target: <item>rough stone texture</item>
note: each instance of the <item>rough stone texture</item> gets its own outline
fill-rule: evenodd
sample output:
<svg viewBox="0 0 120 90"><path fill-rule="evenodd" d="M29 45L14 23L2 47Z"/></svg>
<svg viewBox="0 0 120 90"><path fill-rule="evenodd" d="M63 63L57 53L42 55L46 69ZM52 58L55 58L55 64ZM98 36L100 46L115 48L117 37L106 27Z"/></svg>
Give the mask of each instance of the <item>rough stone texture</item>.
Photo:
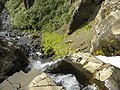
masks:
<svg viewBox="0 0 120 90"><path fill-rule="evenodd" d="M93 45L91 49L91 52L93 52L100 49L101 50L103 51L105 55L109 56L114 55L120 55L119 51L120 49L120 37L119 39L120 31L120 0L105 0L102 4L100 9L94 21L95 23L94 27L93 28L93 32L94 30L93 34L94 36L92 41L92 45Z"/></svg>
<svg viewBox="0 0 120 90"><path fill-rule="evenodd" d="M62 74L64 75L60 74L49 74L49 76L53 79L56 84L57 82L57 85L62 85L63 86L65 90L82 90L83 86L78 82L76 78L73 74L68 74L66 75Z"/></svg>
<svg viewBox="0 0 120 90"><path fill-rule="evenodd" d="M110 90L120 90L120 73L119 69L114 69L114 71L112 75L106 80L105 79L105 83L106 87Z"/></svg>
<svg viewBox="0 0 120 90"><path fill-rule="evenodd" d="M117 68L111 65L107 64L104 63L92 55L87 53L82 53L78 52L80 53L75 53L66 58L65 59L65 60L60 61L55 64L54 64L45 71L48 72L55 73L59 73L61 72L66 74L67 73L71 73L75 75L79 82L83 84L84 85L88 84L89 83L95 84L94 83L98 86L100 90L119 90L120 88L119 84L120 82L120 78L119 73L120 75L120 70ZM82 82L83 81L85 82ZM111 84L108 84L109 83Z"/></svg>
<svg viewBox="0 0 120 90"><path fill-rule="evenodd" d="M88 76L88 73L86 72L89 72L90 76L89 74L90 78L89 76L90 79L90 82L95 83L99 86L100 89L105 90L106 90L106 86L109 90L119 90L120 88L120 84L119 86L120 80L120 75L119 77L120 71L118 68L117 68L111 65L103 63L103 62L93 56L89 54L83 53L76 53L72 55L71 58L73 61L71 62L75 62L73 64L75 68L80 70L80 67L78 66L82 65L82 70L85 75ZM76 63L78 64L80 65L76 65ZM112 84L107 84L110 83ZM107 82L108 81L110 82Z"/></svg>
<svg viewBox="0 0 120 90"><path fill-rule="evenodd" d="M28 73L25 73L21 71L18 73L16 73L12 76L11 76L3 82L0 86L0 90L64 90L61 86L57 86L46 74L36 69L33 70Z"/></svg>
<svg viewBox="0 0 120 90"><path fill-rule="evenodd" d="M28 62L29 63L27 58L24 52L24 50L23 52L21 48L20 50L20 47L15 46L13 43L7 40L3 37L0 37L0 82L1 82L8 77L8 76L13 74L18 71L23 70L24 70L24 68L28 66Z"/></svg>
<svg viewBox="0 0 120 90"><path fill-rule="evenodd" d="M116 34L120 34L120 19L116 20L113 24L113 26L111 30L112 30L113 34L118 35Z"/></svg>
<svg viewBox="0 0 120 90"><path fill-rule="evenodd" d="M2 8L3 8L6 1L7 0L0 0L0 12Z"/></svg>
<svg viewBox="0 0 120 90"><path fill-rule="evenodd" d="M74 11L73 15L69 24L69 30L68 34L70 34L79 28L81 28L79 27L87 22L88 22L88 23L96 17L98 11L99 11L101 4L101 2L104 0L77 0L79 1L75 3L77 3L76 6L76 7Z"/></svg>

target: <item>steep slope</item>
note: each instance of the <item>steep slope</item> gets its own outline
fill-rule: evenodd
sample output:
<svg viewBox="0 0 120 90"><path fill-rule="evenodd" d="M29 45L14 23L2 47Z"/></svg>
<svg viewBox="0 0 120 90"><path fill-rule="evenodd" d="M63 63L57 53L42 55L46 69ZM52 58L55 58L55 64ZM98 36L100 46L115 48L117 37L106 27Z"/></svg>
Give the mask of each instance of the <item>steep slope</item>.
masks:
<svg viewBox="0 0 120 90"><path fill-rule="evenodd" d="M105 0L102 4L101 8L95 19L95 23L96 23L93 27L93 31L94 31L93 33L94 37L92 41L93 48L92 46L91 51L92 52L94 52L95 50L96 54L101 54L109 56L114 55L112 56L120 55L120 37L119 39L120 32L119 34L120 30L120 26L119 28L120 24L119 22L120 20L120 0ZM93 49L94 47L94 51Z"/></svg>
<svg viewBox="0 0 120 90"><path fill-rule="evenodd" d="M100 54L109 56L112 55L119 55L120 44L119 43L119 15L119 0L67 0L45 0L47 1L41 0L20 0L16 1L14 0L11 0L7 1L6 6L9 11L12 18L11 19L12 24L14 28L17 28L27 30L37 30L42 31L42 44L44 53L48 56L56 55L59 57L63 56L66 54L77 51L88 52L96 54ZM83 30L88 30L86 31Z"/></svg>
<svg viewBox="0 0 120 90"><path fill-rule="evenodd" d="M61 27L61 26L65 24L70 20L72 12L74 9L73 3L70 2L70 0L16 0L18 1L14 0L9 0L8 2L7 0L6 6L8 9L12 18L11 21L12 21L12 25L16 28L25 29L32 29L50 31L56 30Z"/></svg>

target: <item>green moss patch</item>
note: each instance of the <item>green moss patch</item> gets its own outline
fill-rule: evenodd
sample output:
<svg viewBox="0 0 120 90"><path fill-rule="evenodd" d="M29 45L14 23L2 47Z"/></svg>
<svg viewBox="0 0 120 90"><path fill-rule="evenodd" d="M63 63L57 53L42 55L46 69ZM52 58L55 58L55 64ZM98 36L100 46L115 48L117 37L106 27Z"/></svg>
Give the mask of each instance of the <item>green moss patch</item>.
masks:
<svg viewBox="0 0 120 90"><path fill-rule="evenodd" d="M91 27L91 22L90 24L86 24L82 26L77 31L70 35L55 33L57 32L43 32L42 37L42 42L43 50L45 55L48 55L49 51L53 50L53 51L56 56L56 58L58 58L66 55L67 54L72 53L76 51L89 52L89 51L91 47L92 34Z"/></svg>
<svg viewBox="0 0 120 90"><path fill-rule="evenodd" d="M94 53L94 55L103 55L104 56L105 55L103 51L104 50L96 50Z"/></svg>
<svg viewBox="0 0 120 90"><path fill-rule="evenodd" d="M59 34L55 33L57 32L43 32L42 37L42 44L45 56L46 55L47 55L49 50L51 50L51 48L54 52L56 56L56 58L59 58L69 53L70 51L70 45L66 43L63 43L63 41L66 36L67 35Z"/></svg>

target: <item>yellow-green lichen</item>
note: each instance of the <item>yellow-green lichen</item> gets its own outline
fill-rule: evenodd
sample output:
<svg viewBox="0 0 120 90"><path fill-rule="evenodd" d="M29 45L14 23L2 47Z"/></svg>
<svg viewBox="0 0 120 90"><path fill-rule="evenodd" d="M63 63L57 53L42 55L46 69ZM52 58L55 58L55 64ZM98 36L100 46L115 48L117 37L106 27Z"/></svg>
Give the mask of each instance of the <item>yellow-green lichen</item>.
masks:
<svg viewBox="0 0 120 90"><path fill-rule="evenodd" d="M96 50L94 53L94 55L103 55L104 57L104 52L101 50Z"/></svg>
<svg viewBox="0 0 120 90"><path fill-rule="evenodd" d="M54 49L53 50L56 56L55 58L59 58L67 54L71 51L72 51L70 48L70 44L66 43L63 42L63 40L66 36L67 35L60 34L53 32L43 32L42 35L42 43L44 54L48 55L47 54L47 53L50 49Z"/></svg>

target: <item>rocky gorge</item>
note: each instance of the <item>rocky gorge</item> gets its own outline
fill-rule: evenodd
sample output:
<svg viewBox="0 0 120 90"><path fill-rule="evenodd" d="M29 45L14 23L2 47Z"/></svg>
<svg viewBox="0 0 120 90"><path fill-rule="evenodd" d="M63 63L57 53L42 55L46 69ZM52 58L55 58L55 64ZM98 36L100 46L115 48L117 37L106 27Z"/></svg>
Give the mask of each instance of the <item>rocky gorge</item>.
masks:
<svg viewBox="0 0 120 90"><path fill-rule="evenodd" d="M119 54L120 46L119 33L120 27L119 23L120 15L120 0L45 0L47 1L41 0L0 0L0 84L0 90L120 90L120 66L119 64L120 60Z"/></svg>

